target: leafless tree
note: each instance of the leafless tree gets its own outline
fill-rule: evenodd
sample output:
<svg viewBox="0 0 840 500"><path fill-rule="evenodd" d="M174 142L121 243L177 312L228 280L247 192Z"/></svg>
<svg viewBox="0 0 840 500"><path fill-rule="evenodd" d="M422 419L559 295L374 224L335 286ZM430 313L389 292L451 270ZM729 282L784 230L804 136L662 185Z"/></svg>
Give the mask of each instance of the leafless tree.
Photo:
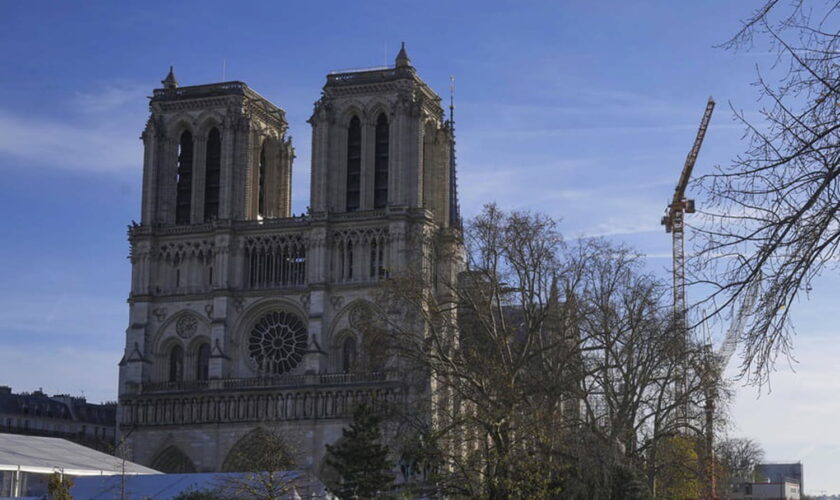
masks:
<svg viewBox="0 0 840 500"><path fill-rule="evenodd" d="M750 482L758 480L756 476L756 466L764 460L764 452L760 444L750 438L731 438L718 443L716 449L720 473L720 481L721 485L742 482Z"/></svg>
<svg viewBox="0 0 840 500"><path fill-rule="evenodd" d="M761 293L740 340L743 348L742 375L755 384L764 383L777 356L790 354L792 326L790 320L791 307L803 291L810 291L812 280L826 269L836 270L840 227L837 214L840 209L840 65L840 34L838 30L838 3L770 0L743 22L742 29L723 47L734 51L771 50L775 57L761 57L755 84L763 104L759 120L733 108L736 118L745 126L748 148L732 162L699 179L696 185L705 195L700 218L695 216L698 251L692 265L696 287L707 292L704 308L717 314L734 307L754 282L761 281Z"/></svg>
<svg viewBox="0 0 840 500"><path fill-rule="evenodd" d="M424 433L434 433L441 463L437 476L450 494L486 498L554 498L567 483L572 467L604 495L592 497L591 489L579 492L583 498L611 498L611 473L629 464L642 472L661 441L687 425L679 423L678 408L698 406L698 383L694 367L674 333L664 285L642 273L640 255L597 239L566 246L553 219L539 214L502 211L491 204L464 227L465 271L458 276L429 276L442 252L458 250L453 246L435 247L424 241L413 243L419 254L415 271L390 278L377 302L384 318L383 338L416 380L431 378L435 390L416 401L430 414ZM675 380L687 379L686 390L675 390ZM647 471L655 478L656 466Z"/></svg>
<svg viewBox="0 0 840 500"><path fill-rule="evenodd" d="M217 488L222 495L229 497L256 500L279 500L288 498L305 483L295 470L294 451L286 437L279 430L259 429L251 436L248 447L240 447L237 456L231 457L229 467L243 473L240 477L231 475L219 478Z"/></svg>

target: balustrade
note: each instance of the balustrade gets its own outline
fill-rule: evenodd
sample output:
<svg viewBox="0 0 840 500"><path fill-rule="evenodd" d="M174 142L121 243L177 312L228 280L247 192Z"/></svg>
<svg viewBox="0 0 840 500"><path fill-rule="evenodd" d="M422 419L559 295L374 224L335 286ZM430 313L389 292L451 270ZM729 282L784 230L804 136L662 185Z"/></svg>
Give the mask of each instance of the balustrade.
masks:
<svg viewBox="0 0 840 500"><path fill-rule="evenodd" d="M251 392L244 394L229 394L214 392L184 395L144 395L123 397L121 401L120 426L150 426L196 424L231 422L286 421L349 418L357 405L364 402L378 409L390 408L404 403L404 393L401 384L392 384L363 387L331 387Z"/></svg>

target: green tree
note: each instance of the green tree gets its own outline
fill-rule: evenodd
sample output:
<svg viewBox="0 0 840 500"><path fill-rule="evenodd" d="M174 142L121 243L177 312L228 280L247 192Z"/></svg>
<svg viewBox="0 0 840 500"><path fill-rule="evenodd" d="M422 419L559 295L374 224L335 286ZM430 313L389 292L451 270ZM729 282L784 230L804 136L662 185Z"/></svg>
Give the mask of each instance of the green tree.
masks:
<svg viewBox="0 0 840 500"><path fill-rule="evenodd" d="M700 498L702 487L701 479L702 470L698 454L696 450L697 444L694 440L683 436L674 436L662 444L658 457L661 461L659 477L659 486L656 496L657 500L662 499L681 499Z"/></svg>
<svg viewBox="0 0 840 500"><path fill-rule="evenodd" d="M369 406L362 404L355 409L350 426L342 431L344 438L334 445L327 445L327 464L337 471L342 480L333 492L342 499L358 499L377 498L390 489L394 479L391 470L393 466L388 459L388 446L381 444L380 428L381 416L375 414Z"/></svg>
<svg viewBox="0 0 840 500"><path fill-rule="evenodd" d="M51 500L72 500L73 497L71 496L70 491L74 483L72 479L57 472L52 474L52 475L48 481L48 498Z"/></svg>

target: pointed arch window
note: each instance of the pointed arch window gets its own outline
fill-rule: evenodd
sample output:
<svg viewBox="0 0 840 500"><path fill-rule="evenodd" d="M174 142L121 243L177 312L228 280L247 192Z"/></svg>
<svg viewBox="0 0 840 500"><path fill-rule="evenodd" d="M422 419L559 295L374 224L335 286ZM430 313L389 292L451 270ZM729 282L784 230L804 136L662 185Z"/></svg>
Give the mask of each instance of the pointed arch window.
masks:
<svg viewBox="0 0 840 500"><path fill-rule="evenodd" d="M350 121L348 132L347 167L346 202L346 211L355 211L360 208L361 174L361 126L359 118L355 116Z"/></svg>
<svg viewBox="0 0 840 500"><path fill-rule="evenodd" d="M265 146L264 144L260 151L258 175L258 216L263 219L266 215L266 195L265 191L266 165L266 153Z"/></svg>
<svg viewBox="0 0 840 500"><path fill-rule="evenodd" d="M387 205L388 199L388 174L389 152L389 124L388 119L385 113L381 113L378 117L375 132L375 150L374 173L374 208L383 208Z"/></svg>
<svg viewBox="0 0 840 500"><path fill-rule="evenodd" d="M221 137L218 129L215 127L208 133L206 153L205 176L204 205L204 220L206 221L218 218L219 208L221 161Z"/></svg>
<svg viewBox="0 0 840 500"><path fill-rule="evenodd" d="M193 146L193 139L192 134L188 131L184 131L181 135L179 143L177 172L176 182L177 186L176 203L176 224L190 224L190 219L192 195Z"/></svg>
<svg viewBox="0 0 840 500"><path fill-rule="evenodd" d="M171 348L169 358L169 382L175 382L183 380L183 374L184 354L183 347L176 345Z"/></svg>
<svg viewBox="0 0 840 500"><path fill-rule="evenodd" d="M344 341L342 345L342 371L345 373L350 373L353 369L356 362L357 352L355 338L348 336Z"/></svg>
<svg viewBox="0 0 840 500"><path fill-rule="evenodd" d="M209 377L210 346L210 345L204 342L198 349L197 352L196 379L199 380L207 380Z"/></svg>

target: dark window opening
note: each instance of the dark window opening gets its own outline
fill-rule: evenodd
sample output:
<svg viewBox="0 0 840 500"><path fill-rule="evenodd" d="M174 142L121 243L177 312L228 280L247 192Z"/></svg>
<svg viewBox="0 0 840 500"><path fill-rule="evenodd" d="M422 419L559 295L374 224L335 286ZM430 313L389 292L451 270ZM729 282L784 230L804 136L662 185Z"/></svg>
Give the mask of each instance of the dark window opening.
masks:
<svg viewBox="0 0 840 500"><path fill-rule="evenodd" d="M196 380L207 380L209 377L210 344L202 344L197 351L197 363Z"/></svg>
<svg viewBox="0 0 840 500"><path fill-rule="evenodd" d="M221 163L221 140L219 130L214 127L208 135L206 153L205 180L204 203L204 220L207 221L218 218L219 212L220 185Z"/></svg>
<svg viewBox="0 0 840 500"><path fill-rule="evenodd" d="M356 352L356 340L352 337L348 337L343 341L342 352L342 368L344 373L349 373L353 371L356 360L357 353Z"/></svg>
<svg viewBox="0 0 840 500"><path fill-rule="evenodd" d="M266 215L265 183L266 171L266 161L265 146L261 150L259 159L258 182L258 216L264 218Z"/></svg>
<svg viewBox="0 0 840 500"><path fill-rule="evenodd" d="M193 141L192 134L188 131L184 131L180 137L176 181L177 186L176 203L176 224L190 224L192 184L193 150Z"/></svg>
<svg viewBox="0 0 840 500"><path fill-rule="evenodd" d="M374 208L383 208L387 205L388 199L388 174L389 152L389 124L386 116L383 112L379 117L377 121L375 133L375 150L374 173Z"/></svg>
<svg viewBox="0 0 840 500"><path fill-rule="evenodd" d="M174 382L183 380L183 370L184 354L183 349L177 345L170 350L169 365L169 381Z"/></svg>
<svg viewBox="0 0 840 500"><path fill-rule="evenodd" d="M348 132L347 169L346 202L346 211L357 211L360 207L361 169L361 125L358 117L354 116L350 122Z"/></svg>

